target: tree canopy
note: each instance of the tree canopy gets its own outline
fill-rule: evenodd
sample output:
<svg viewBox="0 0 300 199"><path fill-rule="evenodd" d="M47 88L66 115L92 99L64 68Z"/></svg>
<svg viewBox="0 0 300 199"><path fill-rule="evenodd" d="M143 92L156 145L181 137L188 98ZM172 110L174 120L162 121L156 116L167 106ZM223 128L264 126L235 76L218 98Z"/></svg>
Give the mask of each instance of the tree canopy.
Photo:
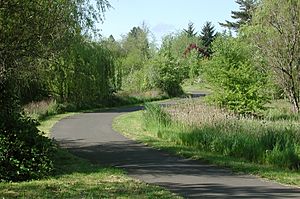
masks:
<svg viewBox="0 0 300 199"><path fill-rule="evenodd" d="M190 22L189 21L188 28L186 29L184 29L184 31L188 37L192 38L193 37L197 36L198 33L195 31L194 23Z"/></svg>
<svg viewBox="0 0 300 199"><path fill-rule="evenodd" d="M274 1L270 0L263 0L255 13L252 26L250 26L248 30L251 36L251 41L263 55L267 63L265 66L267 70L271 73L274 80L284 91L293 106L293 110L296 112L300 111L300 49L300 2L297 0L291 0L287 1L283 0Z"/></svg>
<svg viewBox="0 0 300 199"><path fill-rule="evenodd" d="M227 20L226 19L225 23L219 23L221 26L226 27L230 29L237 30L242 26L249 23L251 21L253 13L257 4L257 0L236 0L236 3L239 4L240 10L241 11L231 11L232 15L231 17L237 21L235 21L231 22Z"/></svg>

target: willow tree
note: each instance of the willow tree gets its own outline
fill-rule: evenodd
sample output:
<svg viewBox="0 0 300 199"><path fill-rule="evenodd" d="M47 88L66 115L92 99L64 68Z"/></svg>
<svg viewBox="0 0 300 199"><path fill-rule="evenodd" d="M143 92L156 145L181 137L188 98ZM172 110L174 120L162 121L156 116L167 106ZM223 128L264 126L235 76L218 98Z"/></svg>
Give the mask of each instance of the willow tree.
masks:
<svg viewBox="0 0 300 199"><path fill-rule="evenodd" d="M31 73L37 71L44 66L46 70L49 65L60 53L68 48L75 35L89 34L95 30L95 22L101 20L103 11L109 6L108 2L105 0L92 1L88 0L58 0L54 1L42 0L14 0L4 1L0 0L0 5L0 147L0 176L1 180L27 180L31 178L37 178L48 174L52 166L51 162L48 158L51 146L44 136L40 135L35 122L23 115L20 107L19 96L19 92L26 81L36 77Z"/></svg>
<svg viewBox="0 0 300 199"><path fill-rule="evenodd" d="M300 109L300 0L279 0L275 1L271 0L263 0L258 8L253 18L252 33L253 44L257 46L266 59L268 68L273 75L274 79L283 90L288 97L294 111L299 113Z"/></svg>
<svg viewBox="0 0 300 199"><path fill-rule="evenodd" d="M21 1L17 0L11 0L9 1L0 1L0 75L1 90L2 89L13 93L10 95L18 95L20 90L23 90L26 82L36 78L38 76L33 73L48 65L57 56L63 51L68 49L73 40L76 35L90 34L96 32L95 23L103 19L103 12L109 5L106 0L99 0L92 2L89 0L59 0L55 1L39 0L36 1L26 0ZM1 95L1 100L5 97Z"/></svg>

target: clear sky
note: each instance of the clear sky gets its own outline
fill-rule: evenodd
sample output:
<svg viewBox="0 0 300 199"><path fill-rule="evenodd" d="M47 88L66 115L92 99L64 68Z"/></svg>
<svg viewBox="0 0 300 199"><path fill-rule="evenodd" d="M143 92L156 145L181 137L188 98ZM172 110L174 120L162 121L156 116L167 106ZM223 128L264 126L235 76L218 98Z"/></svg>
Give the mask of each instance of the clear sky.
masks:
<svg viewBox="0 0 300 199"><path fill-rule="evenodd" d="M159 42L163 35L187 28L189 22L193 22L195 27L196 31L200 32L203 25L206 21L211 21L218 32L224 30L218 23L227 20L231 20L231 11L239 9L238 4L233 0L109 0L110 4L114 7L105 13L105 19L104 23L100 25L101 34L106 37L113 35L116 39L120 39L122 34L123 35L127 33L135 26L140 26L144 21Z"/></svg>

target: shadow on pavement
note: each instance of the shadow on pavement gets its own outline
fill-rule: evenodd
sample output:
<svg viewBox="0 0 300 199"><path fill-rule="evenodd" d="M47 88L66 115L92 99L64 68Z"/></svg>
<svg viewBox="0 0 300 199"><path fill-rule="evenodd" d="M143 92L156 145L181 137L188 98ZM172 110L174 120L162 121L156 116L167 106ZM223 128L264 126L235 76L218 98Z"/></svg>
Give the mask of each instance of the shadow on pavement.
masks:
<svg viewBox="0 0 300 199"><path fill-rule="evenodd" d="M58 140L62 147L66 148L72 153L82 158L84 158L102 166L114 166L125 169L132 176L141 180L161 185L176 193L189 198L279 198L300 198L300 190L287 187L283 187L276 184L267 187L262 180L260 185L255 177L240 175L233 175L228 169L222 169L212 165L204 164L199 161L192 160L171 156L165 152L156 150L134 141L123 141L88 143L83 140ZM243 182L237 185L236 180ZM189 184L185 183L188 178ZM174 183L176 178L176 183Z"/></svg>

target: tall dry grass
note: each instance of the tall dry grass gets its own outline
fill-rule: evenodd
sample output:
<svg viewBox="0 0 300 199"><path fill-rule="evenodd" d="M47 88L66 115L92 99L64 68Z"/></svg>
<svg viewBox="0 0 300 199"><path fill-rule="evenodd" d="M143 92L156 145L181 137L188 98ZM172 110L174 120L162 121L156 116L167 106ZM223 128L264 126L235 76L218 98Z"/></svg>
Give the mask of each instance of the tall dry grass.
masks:
<svg viewBox="0 0 300 199"><path fill-rule="evenodd" d="M195 100L191 99L181 103L158 110L159 107L147 106L144 117L149 129L156 130L158 137L172 141L182 145L194 147L204 151L211 152L227 156L235 157L249 161L264 164L269 164L285 168L298 170L300 166L300 123L296 120L275 120L251 118L237 116L223 109L207 105L201 100ZM169 122L160 123L164 120L158 120L158 118L168 118ZM154 107L157 110L153 111Z"/></svg>
<svg viewBox="0 0 300 199"><path fill-rule="evenodd" d="M29 115L30 117L38 120L42 120L46 118L48 116L58 114L60 110L59 111L59 107L55 100L51 99L47 99L49 100L44 100L37 102L32 102L27 104L23 107L24 109L25 114Z"/></svg>

